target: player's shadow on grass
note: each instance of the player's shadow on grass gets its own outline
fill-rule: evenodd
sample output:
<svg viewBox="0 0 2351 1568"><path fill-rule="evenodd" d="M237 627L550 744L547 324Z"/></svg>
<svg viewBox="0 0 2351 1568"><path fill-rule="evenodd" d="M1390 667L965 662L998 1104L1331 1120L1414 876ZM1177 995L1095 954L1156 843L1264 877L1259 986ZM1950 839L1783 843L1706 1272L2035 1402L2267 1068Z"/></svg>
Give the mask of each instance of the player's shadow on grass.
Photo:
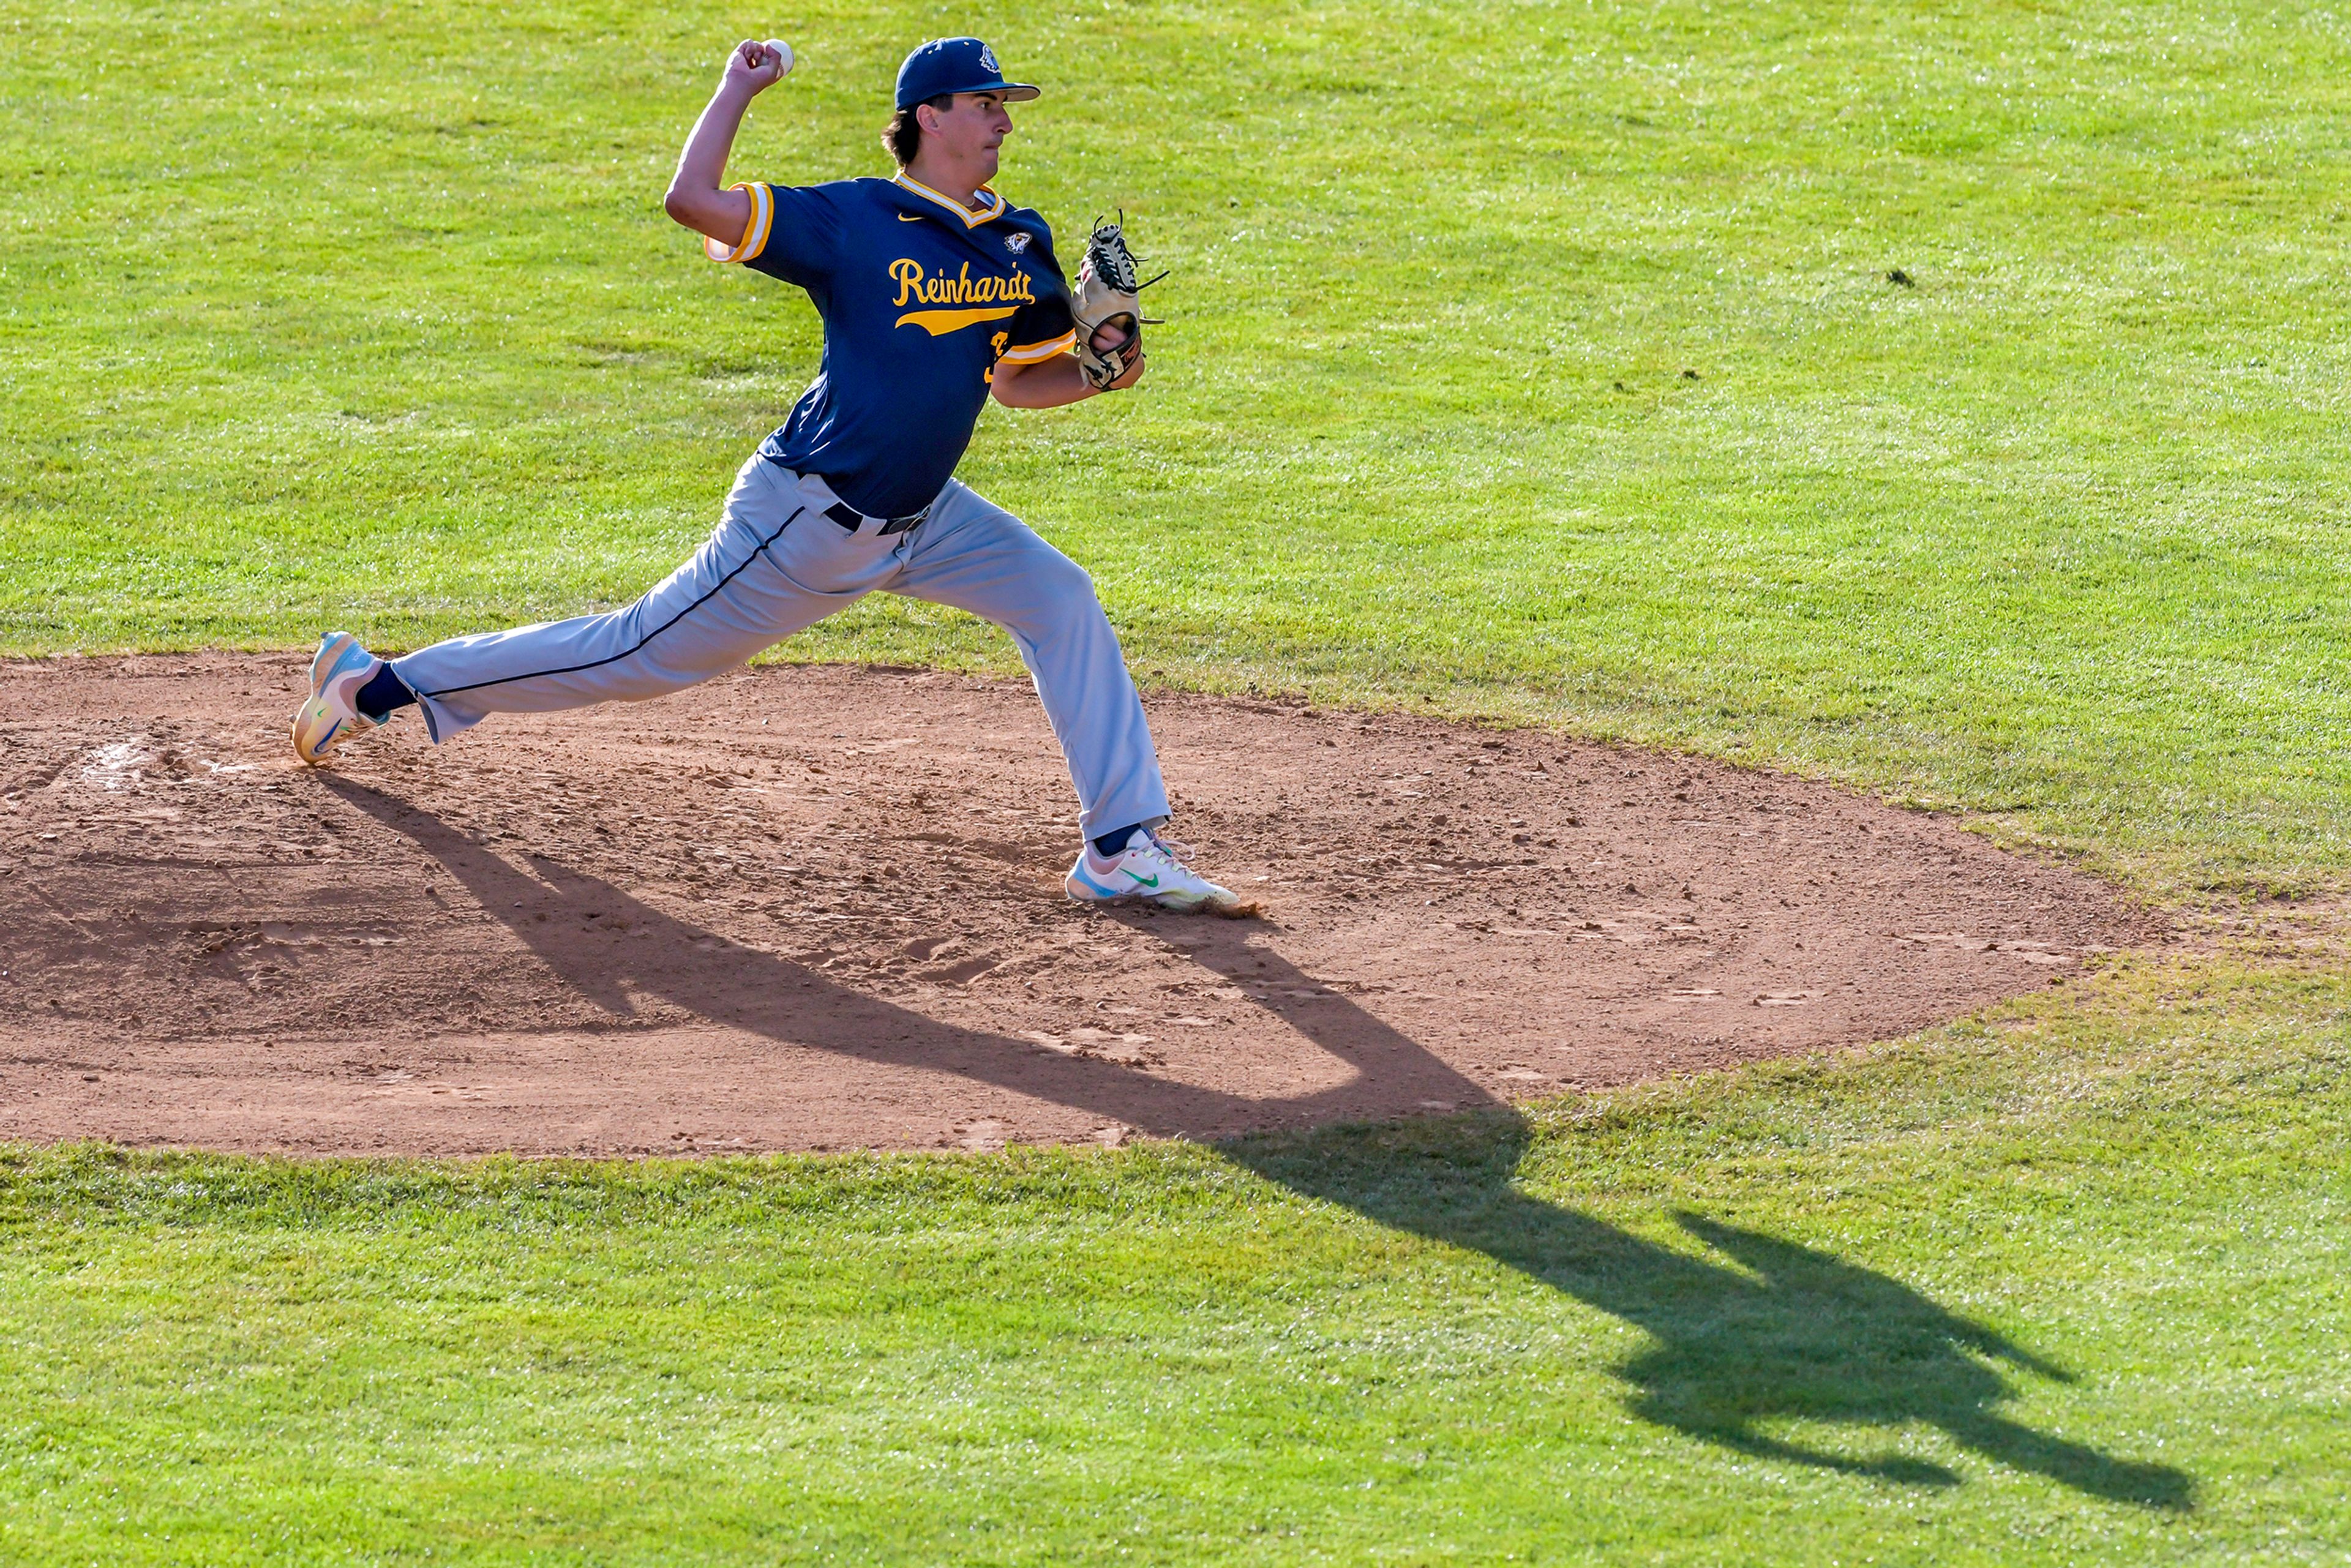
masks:
<svg viewBox="0 0 2351 1568"><path fill-rule="evenodd" d="M1413 1124L1247 1137L1225 1145L1236 1161L1293 1191L1342 1205L1402 1230L1478 1251L1645 1331L1656 1343L1618 1368L1636 1415L1744 1453L1908 1484L1951 1486L1960 1479L1943 1466L1895 1454L1855 1458L1770 1435L1763 1423L1798 1419L1882 1428L1928 1424L1968 1450L2104 1499L2169 1510L2192 1508L2192 1478L2171 1466L2131 1462L2032 1428L1998 1413L2013 1393L2002 1365L2067 1383L2071 1375L1890 1278L1825 1253L1684 1211L1674 1217L1686 1236L1728 1260L1716 1261L1524 1194L1514 1178L1532 1138L1525 1117L1507 1109Z"/></svg>
<svg viewBox="0 0 2351 1568"><path fill-rule="evenodd" d="M1620 1367L1635 1415L1748 1454L1913 1484L1952 1485L1959 1479L1940 1465L1896 1456L1855 1459L1771 1436L1761 1423L1796 1418L1879 1427L1928 1423L1967 1449L2102 1498L2174 1510L2191 1506L2191 1479L2173 1467L2137 1464L2039 1433L1997 1413L2012 1393L2001 1364L2063 1380L2066 1374L1890 1279L1814 1250L1689 1214L1677 1217L1686 1235L1731 1260L1718 1263L1524 1194L1514 1179L1532 1140L1528 1122L1409 1038L1235 929L1124 911L1115 917L1151 935L1186 934L1185 956L1223 979L1255 987L1290 1026L1353 1071L1354 1079L1333 1088L1270 1102L1175 1082L1108 1061L1057 1055L1023 1040L954 1026L865 994L779 956L756 951L644 904L604 881L537 855L528 873L427 811L347 778L322 775L323 787L421 846L579 993L625 1015L632 990L785 1044L957 1074L1109 1117L1161 1135L1210 1135L1245 1126L1354 1120L1356 1124L1228 1138L1221 1146L1235 1162L1299 1194L1338 1204L1395 1228L1481 1253L1646 1332L1655 1344ZM1471 1109L1453 1117L1366 1127L1360 1119L1437 1102ZM589 912L631 931L621 947L587 948L576 939Z"/></svg>

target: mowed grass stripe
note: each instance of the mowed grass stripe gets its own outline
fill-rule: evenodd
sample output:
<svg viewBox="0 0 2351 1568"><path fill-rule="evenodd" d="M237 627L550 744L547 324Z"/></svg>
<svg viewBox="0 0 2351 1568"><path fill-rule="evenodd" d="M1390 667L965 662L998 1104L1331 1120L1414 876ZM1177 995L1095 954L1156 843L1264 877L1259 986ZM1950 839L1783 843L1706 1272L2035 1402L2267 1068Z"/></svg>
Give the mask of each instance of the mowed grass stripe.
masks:
<svg viewBox="0 0 2351 1568"><path fill-rule="evenodd" d="M1509 1118L1125 1151L613 1164L265 1162L71 1149L0 1158L0 1322L16 1353L0 1382L2 1542L28 1559L721 1562L854 1557L879 1562L1748 1561L2319 1561L2351 1545L2337 1470L2347 1205L2342 966L2272 956L2123 965L2073 998L2047 995L1857 1061L1771 1066ZM2277 1021L2294 993L2336 1013L2331 1029Z"/></svg>

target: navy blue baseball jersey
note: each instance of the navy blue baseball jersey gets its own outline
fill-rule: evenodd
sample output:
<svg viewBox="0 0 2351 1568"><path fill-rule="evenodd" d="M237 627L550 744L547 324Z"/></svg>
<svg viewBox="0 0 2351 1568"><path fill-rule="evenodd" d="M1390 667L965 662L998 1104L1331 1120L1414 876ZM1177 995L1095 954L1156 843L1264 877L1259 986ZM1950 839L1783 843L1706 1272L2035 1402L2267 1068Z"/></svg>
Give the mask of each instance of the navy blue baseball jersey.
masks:
<svg viewBox="0 0 2351 1568"><path fill-rule="evenodd" d="M742 184L754 201L753 221L737 247L705 243L713 260L739 263L806 289L823 320L824 344L820 374L760 453L791 470L821 474L837 495L869 516L895 517L921 510L944 488L968 444L999 361L1035 362L1070 350L1075 340L1067 281L1054 256L1050 227L1033 210L1009 206L990 189L977 193L987 204L968 209L903 174L893 180L861 178L807 187Z"/></svg>

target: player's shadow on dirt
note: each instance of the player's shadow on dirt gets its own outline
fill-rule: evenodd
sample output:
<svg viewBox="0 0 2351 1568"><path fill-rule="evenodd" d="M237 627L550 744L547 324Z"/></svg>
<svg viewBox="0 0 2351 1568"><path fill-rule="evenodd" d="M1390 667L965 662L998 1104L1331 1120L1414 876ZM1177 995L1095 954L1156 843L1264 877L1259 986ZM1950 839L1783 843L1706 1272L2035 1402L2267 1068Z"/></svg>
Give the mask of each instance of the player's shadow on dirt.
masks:
<svg viewBox="0 0 2351 1568"><path fill-rule="evenodd" d="M1689 1214L1677 1217L1686 1233L1739 1267L1700 1258L1524 1194L1513 1180L1532 1140L1528 1122L1418 1044L1238 930L1124 911L1115 917L1154 936L1185 936L1184 955L1223 979L1254 986L1290 1026L1353 1070L1355 1079L1332 1089L1269 1102L1176 1082L1104 1060L1051 1054L1023 1040L950 1025L862 993L789 959L751 949L646 904L601 880L538 856L528 874L427 811L346 778L323 776L324 788L420 845L580 993L623 1015L634 992L788 1044L950 1072L1110 1117L1157 1134L1202 1136L1287 1122L1316 1130L1231 1136L1220 1145L1234 1161L1297 1193L1341 1205L1398 1229L1479 1252L1646 1331L1656 1343L1620 1367L1636 1415L1744 1453L1911 1484L1950 1486L1959 1479L1942 1466L1896 1456L1855 1459L1771 1436L1760 1423L1794 1418L1885 1427L1928 1423L1970 1450L2103 1498L2167 1509L2191 1507L2191 1478L2171 1467L2137 1464L2032 1430L1996 1412L2012 1393L1999 1364L2064 1380L2065 1373L1890 1279L1813 1250ZM1468 1109L1466 1114L1381 1126L1361 1123L1437 1102ZM630 931L619 946L582 946L577 936L589 914Z"/></svg>
<svg viewBox="0 0 2351 1568"><path fill-rule="evenodd" d="M1343 1205L1396 1228L1482 1253L1645 1331L1656 1343L1618 1368L1636 1415L1747 1454L1906 1483L1949 1487L1960 1479L1942 1465L1894 1454L1855 1458L1770 1435L1761 1423L1798 1419L1884 1428L1928 1424L1970 1451L2105 1499L2173 1511L2192 1508L2192 1478L2171 1466L2137 1463L2032 1429L1998 1413L2013 1392L2001 1364L2068 1383L2071 1375L1891 1279L1823 1252L1686 1212L1675 1216L1685 1235L1729 1260L1716 1261L1525 1195L1513 1180L1531 1137L1524 1117L1504 1109L1443 1120L1243 1138L1225 1145L1236 1161L1296 1192Z"/></svg>
<svg viewBox="0 0 2351 1568"><path fill-rule="evenodd" d="M1268 1125L1308 1125L1401 1113L1434 1103L1456 1107L1496 1103L1488 1092L1420 1046L1249 938L1249 926L1169 916L1165 922L1206 944L1186 951L1224 980L1259 988L1299 1031L1352 1070L1352 1076L1322 1091L1263 1099L1175 1080L1092 1055L1057 1053L1026 1039L949 1024L879 998L780 955L756 950L644 903L609 883L546 856L529 855L527 872L425 810L342 775L316 775L320 786L411 841L446 869L573 991L617 1018L635 1014L638 998L654 998L704 1019L801 1049L952 1073L1110 1118L1152 1134L1213 1138Z"/></svg>

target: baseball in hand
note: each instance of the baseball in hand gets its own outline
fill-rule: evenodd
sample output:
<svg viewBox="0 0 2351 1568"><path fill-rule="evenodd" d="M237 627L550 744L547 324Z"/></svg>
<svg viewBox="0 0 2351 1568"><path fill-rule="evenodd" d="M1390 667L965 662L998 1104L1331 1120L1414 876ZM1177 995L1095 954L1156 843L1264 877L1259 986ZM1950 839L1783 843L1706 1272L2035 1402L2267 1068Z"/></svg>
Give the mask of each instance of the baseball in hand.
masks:
<svg viewBox="0 0 2351 1568"><path fill-rule="evenodd" d="M789 44L779 39L764 40L763 47L777 57L778 63L778 78L789 74L793 68L795 61L793 51Z"/></svg>

